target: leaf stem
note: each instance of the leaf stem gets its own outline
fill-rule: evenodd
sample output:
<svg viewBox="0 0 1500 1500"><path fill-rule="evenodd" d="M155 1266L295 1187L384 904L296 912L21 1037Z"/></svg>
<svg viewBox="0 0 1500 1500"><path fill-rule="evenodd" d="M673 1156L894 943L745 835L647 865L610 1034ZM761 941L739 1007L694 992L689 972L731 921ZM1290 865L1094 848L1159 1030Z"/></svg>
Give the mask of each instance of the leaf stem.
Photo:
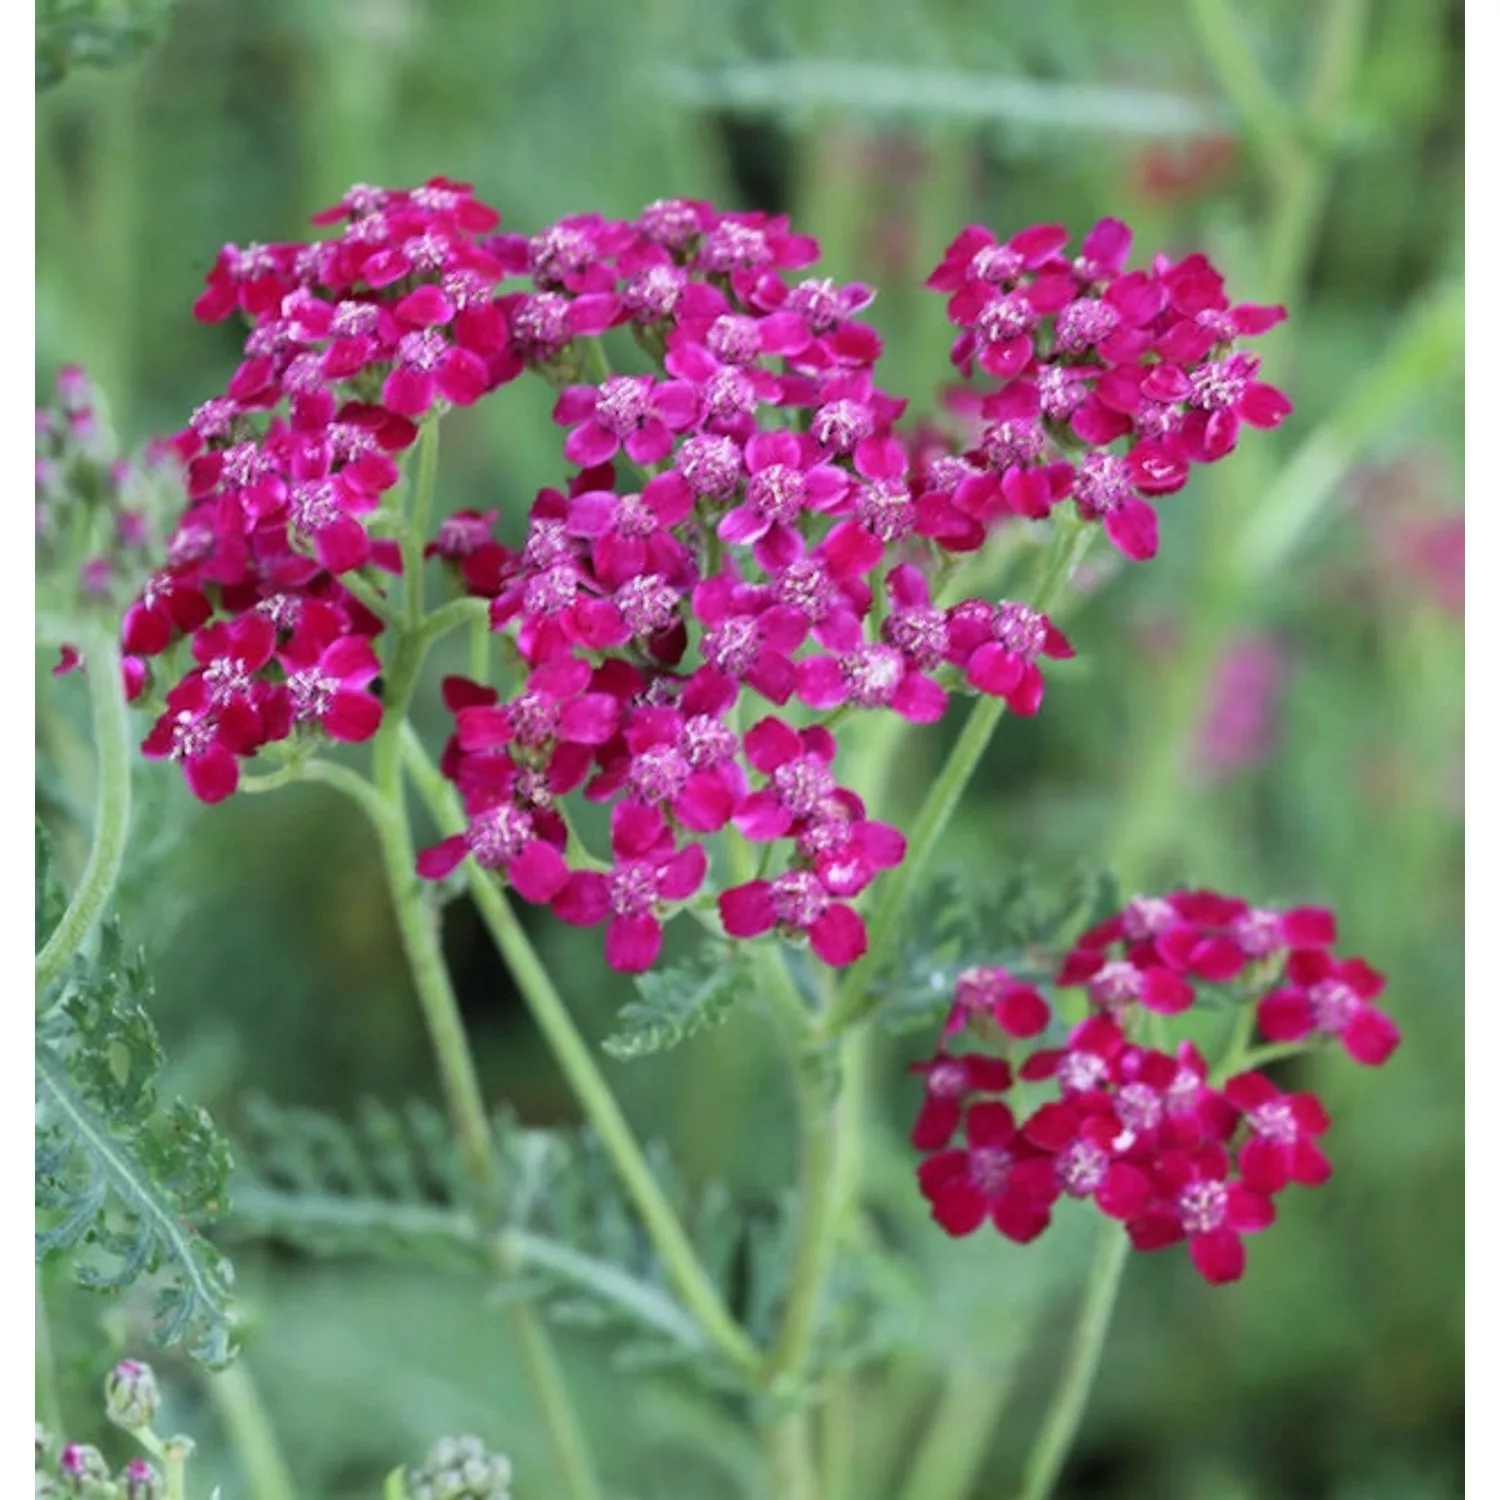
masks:
<svg viewBox="0 0 1500 1500"><path fill-rule="evenodd" d="M1087 1283L1072 1342L1062 1375L1030 1454L1017 1500L1047 1500L1063 1467L1077 1431L1097 1373L1130 1246L1128 1237L1120 1226L1110 1221L1101 1228L1097 1255Z"/></svg>
<svg viewBox="0 0 1500 1500"><path fill-rule="evenodd" d="M85 941L102 915L115 886L123 860L130 819L131 750L128 715L122 684L120 651L112 635L100 628L84 634L84 649L97 760L97 796L94 837L84 871L63 916L36 958L36 991L39 998L55 980Z"/></svg>

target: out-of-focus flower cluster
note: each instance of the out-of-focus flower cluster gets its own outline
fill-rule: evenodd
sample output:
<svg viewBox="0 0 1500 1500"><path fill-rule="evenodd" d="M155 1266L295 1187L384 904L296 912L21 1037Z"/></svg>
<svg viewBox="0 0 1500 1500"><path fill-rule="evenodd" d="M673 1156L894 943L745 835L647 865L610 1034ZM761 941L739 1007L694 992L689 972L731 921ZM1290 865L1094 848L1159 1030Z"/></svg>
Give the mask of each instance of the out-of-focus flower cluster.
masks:
<svg viewBox="0 0 1500 1500"><path fill-rule="evenodd" d="M437 179L409 192L359 186L316 221L335 229L325 242L224 248L196 308L201 319L246 318L245 356L223 395L201 405L174 444L186 466L190 505L123 627L127 650L180 666L145 752L180 762L197 796L215 802L236 789L241 761L272 741L368 738L378 731L382 577L402 570L398 458L446 406L470 404L529 369L552 382L570 479L537 495L518 547L499 541L495 512L450 515L424 543L456 591L487 600L491 626L512 641L522 677L509 694L457 677L443 684L456 727L442 763L467 807L467 831L422 854L420 873L439 879L468 855L568 922L605 925L610 963L637 972L656 960L664 921L701 892L707 873L703 837L730 827L764 849L758 874L717 894L729 936L804 935L823 962L846 966L866 951L866 929L851 900L904 856L904 840L837 782L835 721L860 710L934 723L954 693L987 693L1030 715L1043 701L1042 662L1073 650L1046 615L1018 600L940 600L953 564L1005 520L1044 517L1067 496L1133 557L1154 551L1154 516L1142 497L1181 487L1189 465L1231 450L1241 419L1272 426L1287 408L1232 343L1277 321L1281 310L1231 305L1203 256L1124 273L1129 231L1106 219L1068 260L1066 231L1043 226L1001 244L978 227L961 235L933 277L963 329L954 358L1005 383L979 400L980 441L968 450L928 429L897 431L906 403L875 382L881 339L862 317L874 291L809 275L818 245L778 217L665 199L625 222L578 214L530 237L498 232L498 216L463 185ZM573 792L611 805L612 856L603 870L572 857L561 801ZM599 340L613 329L632 336L643 373L610 373Z"/></svg>
<svg viewBox="0 0 1500 1500"><path fill-rule="evenodd" d="M1055 988L1083 990L1089 1014L1070 1029L1049 1038L1053 1009L1038 989L997 968L974 968L960 976L942 1044L934 1057L914 1067L924 1077L925 1097L911 1137L925 1157L917 1177L936 1221L951 1235L971 1234L987 1220L1011 1239L1028 1243L1049 1226L1053 1207L1062 1196L1091 1200L1101 1212L1124 1223L1134 1247L1145 1252L1187 1240L1194 1265L1211 1283L1238 1280L1246 1264L1242 1237L1274 1222L1276 1196L1292 1184L1319 1186L1332 1170L1318 1142L1330 1120L1314 1094L1284 1092L1261 1071L1238 1071L1217 1082L1197 1047L1186 1041L1169 1053L1140 1040L1144 1018L1178 1016L1194 1006L1201 986L1230 986L1267 1043L1337 1041L1356 1062L1383 1064L1400 1041L1396 1025L1375 1005L1385 981L1361 959L1334 957L1335 918L1320 907L1275 911L1205 890L1133 899L1118 915L1085 933L1056 969ZM956 1051L957 1038L988 1044L986 1050ZM1024 1111L1006 1100L1028 1095Z"/></svg>
<svg viewBox="0 0 1500 1500"><path fill-rule="evenodd" d="M89 615L115 619L149 571L168 526L180 509L183 496L180 466L170 445L153 441L134 454L122 455L99 390L81 369L71 366L58 372L52 403L36 408L35 517L39 607L72 624ZM132 658L125 663L126 692L137 697L145 680L145 664ZM78 664L77 650L65 646L56 671L64 673ZM206 604L200 617L183 621L189 629L208 616Z"/></svg>

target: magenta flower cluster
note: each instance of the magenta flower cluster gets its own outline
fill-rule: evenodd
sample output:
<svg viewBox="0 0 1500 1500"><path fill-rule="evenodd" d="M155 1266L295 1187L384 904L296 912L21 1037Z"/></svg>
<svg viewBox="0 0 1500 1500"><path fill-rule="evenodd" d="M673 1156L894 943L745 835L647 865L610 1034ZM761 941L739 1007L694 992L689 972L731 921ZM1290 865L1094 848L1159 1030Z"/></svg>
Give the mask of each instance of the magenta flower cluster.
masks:
<svg viewBox="0 0 1500 1500"><path fill-rule="evenodd" d="M174 442L186 468L189 505L123 626L130 655L174 666L145 753L178 762L202 801L230 796L245 758L288 738L361 742L378 732L382 577L403 567L387 501L421 426L533 369L559 388L553 413L573 475L537 495L518 546L498 540L495 512L450 515L425 547L458 591L487 600L492 628L510 638L524 670L510 694L456 677L443 686L456 725L442 767L464 798L467 830L420 855L419 873L440 879L468 855L567 922L603 926L610 963L633 973L656 961L665 921L704 891L707 837L729 827L763 849L758 874L716 894L727 934L803 936L827 965L850 965L868 946L855 898L904 856L904 840L837 780L834 722L852 712L890 712L922 725L942 718L952 693L989 693L1026 715L1043 702L1042 662L1072 649L1047 616L1016 600L938 602L938 578L1006 519L1042 517L1067 497L1131 557L1155 551L1153 497L1182 486L1189 466L1232 449L1241 420L1272 426L1288 408L1233 343L1278 321L1282 310L1231 305L1202 255L1126 273L1129 231L1112 219L1096 225L1069 259L1066 230L1044 225L1002 244L978 227L960 235L929 283L949 293L959 367L993 377L975 446L897 429L906 405L875 382L881 339L862 317L874 292L808 274L818 246L778 217L667 199L626 222L579 214L530 237L498 232L499 217L464 185L437 178L409 192L359 186L317 220L335 231L323 242L224 248L195 307L201 319L246 318L244 356L222 395L203 404ZM608 866L571 858L562 800L573 793L612 807ZM609 374L599 338L613 329L630 333L652 372Z"/></svg>
<svg viewBox="0 0 1500 1500"><path fill-rule="evenodd" d="M1001 244L989 230L973 225L956 238L926 285L949 294L949 317L961 330L952 348L952 361L966 377L977 368L1003 384L969 404L984 424L977 451L964 455L970 471L941 496L928 499L932 530L950 546L979 546L987 523L1005 512L1036 519L1070 496L1080 516L1102 524L1112 544L1129 559L1149 559L1158 551L1158 523L1151 500L1183 489L1192 464L1215 462L1234 449L1241 423L1276 428L1292 409L1282 392L1258 380L1258 359L1232 349L1236 339L1263 333L1285 319L1284 307L1229 303L1221 275L1201 253L1176 261L1158 255L1150 270L1124 271L1133 235L1121 221L1104 218L1085 237L1077 257L1067 258L1068 230L1056 224L1029 228Z"/></svg>
<svg viewBox="0 0 1500 1500"><path fill-rule="evenodd" d="M942 1045L934 1057L914 1066L925 1081L925 1098L912 1132L912 1143L925 1154L917 1179L935 1220L952 1236L971 1234L987 1220L1015 1241L1028 1242L1043 1232L1060 1197L1091 1200L1103 1214L1123 1222L1136 1249L1148 1251L1187 1241L1194 1265L1210 1283L1238 1280L1246 1266L1242 1237L1274 1222L1276 1196L1291 1185L1318 1186L1332 1170L1318 1142L1331 1122L1312 1093L1286 1093L1260 1071L1242 1071L1215 1085L1201 1052L1187 1041L1169 1053L1131 1039L1133 1023L1143 1012L1174 1017L1194 1006L1200 986L1236 984L1257 1000L1253 1019L1266 1041L1336 1040L1358 1063L1381 1065L1400 1042L1397 1027L1375 1004L1384 979L1360 958L1336 959L1334 916L1320 907L1275 911L1205 890L1134 899L1117 916L1087 932L1057 966L1055 987L1083 990L1089 1013L1056 1044L1020 1049L1047 1031L1053 1013L1040 991L997 968L973 968L960 976ZM1032 1084L1048 1094L1020 1119L1005 1097ZM959 1037L1001 1043L1002 1052L953 1050Z"/></svg>

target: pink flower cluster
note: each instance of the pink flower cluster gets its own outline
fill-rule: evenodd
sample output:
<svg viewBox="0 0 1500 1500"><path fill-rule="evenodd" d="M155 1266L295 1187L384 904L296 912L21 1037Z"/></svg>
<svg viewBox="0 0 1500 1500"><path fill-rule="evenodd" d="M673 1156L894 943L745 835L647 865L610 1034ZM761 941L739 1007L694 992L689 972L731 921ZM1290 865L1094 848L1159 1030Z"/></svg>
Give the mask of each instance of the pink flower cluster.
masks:
<svg viewBox="0 0 1500 1500"><path fill-rule="evenodd" d="M1283 393L1258 379L1259 360L1233 348L1237 339L1263 333L1286 318L1284 308L1230 303L1220 274L1201 253L1176 261L1158 255L1149 270L1125 271L1132 231L1108 217L1087 232L1078 255L1068 258L1068 230L1055 224L1028 228L1002 243L987 229L972 225L957 236L926 285L947 294L949 318L961 330L953 346L952 361L967 378L977 368L1001 384L989 393L962 392L962 403L982 424L977 444L962 456L968 469L923 497L939 533L950 546L979 546L986 526L1005 514L1038 518L1069 497L1081 518L1101 522L1112 544L1129 559L1150 559L1158 547L1157 517L1151 500L1183 489L1192 464L1218 461L1235 447L1242 422L1265 429L1279 425L1292 409Z"/></svg>
<svg viewBox="0 0 1500 1500"><path fill-rule="evenodd" d="M940 1050L913 1069L924 1076L925 1096L911 1139L924 1156L917 1178L935 1219L951 1236L970 1234L986 1221L1019 1243L1042 1234L1060 1197L1090 1199L1103 1214L1123 1222L1136 1249L1148 1252L1187 1240L1193 1264L1210 1283L1236 1281L1246 1265L1242 1237L1274 1222L1276 1196L1292 1184L1319 1186L1332 1170L1318 1142L1330 1123L1315 1095L1284 1092L1261 1072L1244 1070L1216 1084L1200 1051L1189 1041L1166 1053L1137 1038L1142 1011L1176 1016L1194 1005L1199 985L1237 982L1259 998L1254 1019L1270 1043L1335 1038L1361 1064L1383 1064L1400 1040L1395 1024L1372 1003L1383 989L1383 978L1360 959L1334 958L1335 919L1323 909L1270 910L1205 890L1135 898L1116 916L1086 933L1060 963L1054 985L1084 990L1089 1014L1054 1045L1044 1043L1021 1056L1017 1043L1043 1037L1052 1013L1041 992L998 968L975 968L961 974ZM1026 1085L1045 1085L1049 1096L1020 1118L1005 1098ZM951 1050L959 1035L1002 1044L1003 1053Z"/></svg>
<svg viewBox="0 0 1500 1500"><path fill-rule="evenodd" d="M1011 513L1041 517L1066 494L1110 525L1136 512L1105 497L1116 464L1143 478L1227 452L1240 417L1260 421L1276 403L1229 341L1274 322L1280 311L1230 307L1203 258L1122 274L1128 232L1106 220L1068 263L1063 231L1031 230L1002 247L985 230L966 230L935 275L965 328L958 356L1010 382L986 401L980 448L966 455L929 430L897 431L906 404L874 381L881 339L861 317L875 293L808 274L818 247L779 217L664 199L628 221L573 215L530 237L498 232L499 216L464 185L436 178L408 192L358 186L315 221L335 231L323 242L224 248L195 307L200 319L246 319L244 357L221 396L203 404L174 443L186 467L189 505L123 626L127 651L178 666L144 751L180 763L195 794L212 803L235 791L242 761L275 740L366 740L380 728L380 575L400 572L398 462L423 425L532 369L559 388L553 414L572 477L536 496L518 547L498 539L495 511L452 514L423 542L456 591L487 600L492 628L512 638L523 672L509 695L457 678L444 685L456 727L442 765L467 807L467 830L420 856L420 873L439 879L468 855L568 922L605 925L610 963L631 972L655 962L666 918L707 893L704 838L729 827L764 850L757 875L716 894L726 933L802 935L825 963L847 966L867 948L855 897L904 856L904 841L835 779L834 717L883 710L924 725L942 718L952 692L993 694L1021 715L1040 710L1044 662L1073 652L1046 614L1014 599L938 603L933 579ZM571 852L561 800L573 793L611 806L612 854L604 870ZM1067 388L1072 429L1100 450L1076 467L1047 457L1064 410L1040 391ZM630 334L650 372L609 373L600 337ZM1033 309L1020 333L1000 337L994 300ZM1130 433L1129 460L1102 450Z"/></svg>

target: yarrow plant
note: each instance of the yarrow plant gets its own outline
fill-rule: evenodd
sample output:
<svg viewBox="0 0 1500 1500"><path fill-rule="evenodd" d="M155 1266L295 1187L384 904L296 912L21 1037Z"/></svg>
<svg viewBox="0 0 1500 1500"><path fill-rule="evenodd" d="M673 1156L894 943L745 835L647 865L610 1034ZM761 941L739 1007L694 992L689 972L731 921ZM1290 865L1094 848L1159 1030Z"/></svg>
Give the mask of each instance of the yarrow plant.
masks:
<svg viewBox="0 0 1500 1500"><path fill-rule="evenodd" d="M438 177L408 191L358 185L316 219L321 239L223 248L194 307L199 320L245 328L241 362L169 441L187 503L158 541L120 624L125 692L149 714L142 753L175 766L203 804L313 778L346 791L369 813L482 1224L501 1202L497 1150L430 914L463 884L492 932L660 1260L679 1320L761 1404L778 1497L815 1495L807 1412L820 1400L821 1322L858 1191L853 1139L862 1039L893 983L906 911L1002 713L1039 714L1052 668L1082 645L1059 626L1078 564L1097 537L1128 563L1157 555L1160 511L1188 480L1291 412L1249 349L1285 312L1235 299L1205 255L1155 256L1132 270L1126 224L961 230L928 280L955 331L944 424L906 422L908 400L886 388L869 287L819 276L817 244L782 217L669 198L624 221L579 213L530 235L509 232L467 184ZM1244 1272L1243 1236L1269 1227L1284 1191L1326 1181L1328 1116L1312 1094L1285 1092L1264 1068L1322 1040L1373 1066L1397 1045L1373 968L1335 955L1335 919L1322 908L1275 909L1203 890L1137 897L1018 971L974 957L944 998L912 1136L914 1188L949 1235L992 1226L1022 1243L1043 1234L1062 1198L1088 1199L1112 1221L1095 1286L1112 1285L1123 1250L1183 1243L1209 1282ZM799 1195L773 1326L762 1338L732 1315L515 915L512 897L594 930L613 970L638 977L653 1038L689 1035L746 971L795 1060L804 1134ZM439 425L526 375L552 385L561 467L523 518L435 507ZM856 789L904 731L927 733L970 699L967 720L915 821L901 828ZM412 696L431 648L454 630L469 632L471 668L440 683L452 729L433 758L410 727ZM728 959L690 984L662 961L665 931L686 916ZM1214 1064L1166 1027L1200 1004L1230 1012L1226 1053ZM79 431L72 387L40 432L39 497ZM553 1428L574 1496L598 1493L576 1429L552 1389ZM1034 582L1000 596L976 587L997 556L1036 552ZM608 849L585 848L574 817L585 803L608 809ZM418 849L407 819L408 784L438 823L440 838ZM410 1493L501 1493L505 1483L445 1489L432 1460ZM368 743L368 773L329 753Z"/></svg>

